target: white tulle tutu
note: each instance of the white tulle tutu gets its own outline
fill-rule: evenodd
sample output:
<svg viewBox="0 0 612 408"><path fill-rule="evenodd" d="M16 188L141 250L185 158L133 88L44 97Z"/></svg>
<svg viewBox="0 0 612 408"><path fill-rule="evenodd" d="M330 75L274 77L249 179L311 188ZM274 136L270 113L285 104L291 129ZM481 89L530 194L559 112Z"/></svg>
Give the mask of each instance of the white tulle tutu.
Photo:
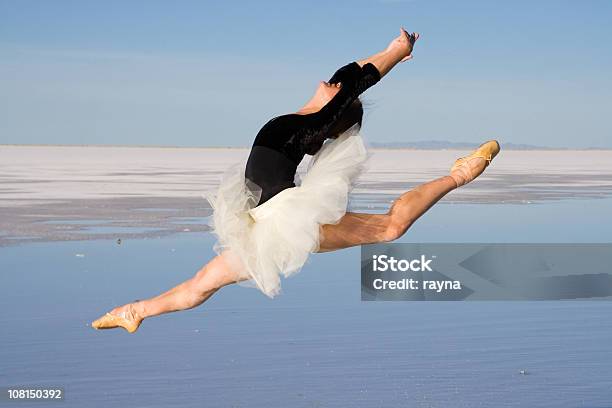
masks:
<svg viewBox="0 0 612 408"><path fill-rule="evenodd" d="M349 193L355 180L362 170L367 159L367 151L359 129L355 126L335 139L328 139L316 155L311 160L300 184L282 191L258 207L254 207L262 191L252 184L248 186L244 174L246 161L229 169L224 175L217 191L205 195L213 210L211 229L218 238L213 250L219 254L225 252L225 256L244 278L253 283L267 296L273 297L281 291L280 275L287 277L299 271L311 253L319 250L320 225L337 223L346 212Z"/></svg>

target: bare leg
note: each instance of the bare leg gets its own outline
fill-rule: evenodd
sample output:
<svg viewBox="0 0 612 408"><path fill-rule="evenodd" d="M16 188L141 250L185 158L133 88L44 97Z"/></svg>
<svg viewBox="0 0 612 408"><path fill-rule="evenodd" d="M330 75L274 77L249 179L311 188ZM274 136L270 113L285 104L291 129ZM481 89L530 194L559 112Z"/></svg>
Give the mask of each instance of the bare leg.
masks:
<svg viewBox="0 0 612 408"><path fill-rule="evenodd" d="M224 286L238 282L238 274L232 270L223 256L216 256L196 273L193 277L185 281L166 292L149 299L137 302L135 309L139 315L145 318L171 312L190 309L200 305L210 298L217 291Z"/></svg>
<svg viewBox="0 0 612 408"><path fill-rule="evenodd" d="M346 213L338 224L322 225L321 230L321 243L319 252L331 251L358 245L392 241L402 236L415 221L444 196L458 186L451 176L446 176L423 184L403 194L394 201L389 211L385 214Z"/></svg>
<svg viewBox="0 0 612 408"><path fill-rule="evenodd" d="M392 205L389 211L385 214L346 213L337 224L322 225L320 229L320 247L318 252L330 251L358 245L392 241L402 236L415 221L421 216L433 205L452 190L471 181L480 175L500 150L499 143L493 140L484 143L468 156L458 159L451 169L450 175L420 185L399 197Z"/></svg>
<svg viewBox="0 0 612 408"><path fill-rule="evenodd" d="M197 272L194 276L171 289L155 297L121 306L114 309L108 314L93 322L92 326L99 329L112 328L120 326L125 328L129 331L135 331L145 318L176 311L190 309L202 304L221 288L228 285L244 279L232 268L226 258L225 253L214 258Z"/></svg>

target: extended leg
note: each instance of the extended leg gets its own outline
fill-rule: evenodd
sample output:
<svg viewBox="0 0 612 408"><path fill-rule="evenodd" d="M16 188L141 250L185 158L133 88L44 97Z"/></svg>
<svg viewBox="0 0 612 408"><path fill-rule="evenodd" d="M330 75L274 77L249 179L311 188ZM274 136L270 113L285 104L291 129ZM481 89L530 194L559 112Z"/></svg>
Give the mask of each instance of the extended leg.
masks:
<svg viewBox="0 0 612 408"><path fill-rule="evenodd" d="M138 327L143 319L161 314L193 308L203 303L222 287L244 279L231 267L224 253L214 258L201 269L192 277L164 293L152 298L124 305L116 308L92 323L93 327L99 329L112 328L120 326L133 333Z"/></svg>
<svg viewBox="0 0 612 408"><path fill-rule="evenodd" d="M196 273L193 277L185 281L166 292L149 299L137 302L135 308L139 315L145 318L171 312L189 309L193 308L202 304L221 288L232 283L236 283L239 279L237 273L231 269L228 263L223 256L216 256Z"/></svg>
<svg viewBox="0 0 612 408"><path fill-rule="evenodd" d="M469 182L480 175L500 150L499 142L493 140L484 143L468 156L458 159L453 166L449 175L418 186L395 200L387 214L375 214L347 213L343 216L338 224L321 225L320 245L319 252L331 251L358 245L392 241L402 236L412 224L434 204L452 190Z"/></svg>
<svg viewBox="0 0 612 408"><path fill-rule="evenodd" d="M445 195L457 187L455 180L450 175L420 185L402 195L394 201L389 211L385 214L346 213L338 224L322 225L321 230L321 243L319 252L325 252L358 245L392 241L403 235L413 223L433 205Z"/></svg>

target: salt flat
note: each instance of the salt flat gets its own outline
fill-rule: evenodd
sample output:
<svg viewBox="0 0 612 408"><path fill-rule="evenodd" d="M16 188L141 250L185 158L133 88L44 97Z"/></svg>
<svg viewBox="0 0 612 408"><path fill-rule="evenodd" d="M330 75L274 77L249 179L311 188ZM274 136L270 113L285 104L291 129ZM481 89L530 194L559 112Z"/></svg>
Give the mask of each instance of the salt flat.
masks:
<svg viewBox="0 0 612 408"><path fill-rule="evenodd" d="M90 322L114 306L158 294L189 278L215 256L213 235L204 231L210 210L200 194L215 185L225 167L247 156L247 150L199 149L0 147L0 275L2 335L0 380L9 385L55 385L65 387L65 407L263 406L268 407L405 407L609 407L612 372L612 326L604 323L612 313L611 301L508 302L361 302L360 247L313 255L300 273L282 282L283 294L271 300L256 290L230 284L202 307L145 321L135 338L122 331L92 331ZM408 230L399 242L466 243L609 243L612 229L610 152L503 152L483 177L446 197ZM369 171L362 176L351 206L362 211L384 211L393 197L417 183L445 173L459 151L385 151L374 151Z"/></svg>
<svg viewBox="0 0 612 408"><path fill-rule="evenodd" d="M0 145L0 245L43 240L64 240L96 238L109 238L114 234L98 230L94 234L90 225L139 228L122 235L129 237L157 234L163 235L179 231L202 231L208 228L201 218L211 214L203 193L214 190L222 175L230 166L242 164L248 155L248 149L211 148L116 147L80 146L22 146ZM603 198L612 194L612 151L502 151L492 165L477 181L454 192L444 199L443 203L494 203L525 204L572 198ZM468 152L457 150L416 150L372 149L367 171L360 177L353 193L350 209L356 211L384 211L396 196L420 183L446 174L456 158ZM305 172L309 156L299 167L299 173ZM89 220L90 228L85 228L75 220Z"/></svg>

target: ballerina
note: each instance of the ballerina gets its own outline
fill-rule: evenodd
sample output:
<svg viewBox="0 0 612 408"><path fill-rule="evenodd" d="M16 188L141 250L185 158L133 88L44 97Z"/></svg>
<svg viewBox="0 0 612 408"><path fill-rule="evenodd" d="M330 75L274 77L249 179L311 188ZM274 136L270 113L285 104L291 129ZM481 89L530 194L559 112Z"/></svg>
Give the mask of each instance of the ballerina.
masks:
<svg viewBox="0 0 612 408"><path fill-rule="evenodd" d="M115 308L92 323L92 328L103 329L121 327L131 333L136 331L144 319L166 313L194 308L202 304L221 288L234 283L246 281L253 282L266 296L275 297L280 291L281 276L287 277L299 271L312 253L332 251L359 245L392 241L402 236L419 217L449 192L470 182L481 174L501 149L495 140L485 142L468 156L457 159L447 175L420 185L397 198L385 214L374 214L347 212L348 195L368 156L360 131L364 111L359 96L376 83L398 64L412 59L412 51L420 34L408 33L402 26L399 36L393 39L383 51L362 60L353 61L337 70L329 81L321 81L313 97L298 111L270 119L258 132L247 161L227 171L215 193L206 196L213 210L212 232L218 237L214 249L217 255L192 277L166 292L150 299L140 300ZM313 156L301 182L295 172L306 154Z"/></svg>

